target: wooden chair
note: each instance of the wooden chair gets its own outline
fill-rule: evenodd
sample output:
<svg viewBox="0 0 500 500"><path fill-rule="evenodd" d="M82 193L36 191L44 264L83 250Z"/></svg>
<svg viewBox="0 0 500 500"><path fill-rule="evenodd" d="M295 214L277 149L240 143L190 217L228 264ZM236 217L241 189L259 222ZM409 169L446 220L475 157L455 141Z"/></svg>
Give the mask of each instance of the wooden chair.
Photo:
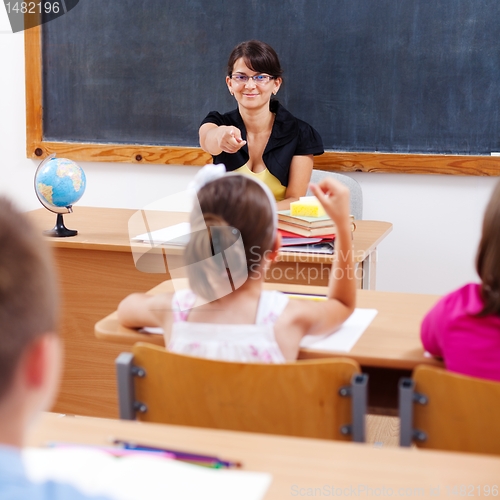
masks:
<svg viewBox="0 0 500 500"><path fill-rule="evenodd" d="M301 361L282 364L260 364L217 361L171 353L161 347L143 343L133 345L132 353L122 353L116 360L120 413L120 418L132 420L137 418L141 421L317 438L364 441L367 388L367 376L360 373L358 362L343 358Z"/></svg>
<svg viewBox="0 0 500 500"><path fill-rule="evenodd" d="M400 446L410 446L413 440L418 447L455 451L500 454L500 383L483 380L452 373L440 368L423 366L418 366L411 379L401 379L399 385L399 408L401 424Z"/></svg>

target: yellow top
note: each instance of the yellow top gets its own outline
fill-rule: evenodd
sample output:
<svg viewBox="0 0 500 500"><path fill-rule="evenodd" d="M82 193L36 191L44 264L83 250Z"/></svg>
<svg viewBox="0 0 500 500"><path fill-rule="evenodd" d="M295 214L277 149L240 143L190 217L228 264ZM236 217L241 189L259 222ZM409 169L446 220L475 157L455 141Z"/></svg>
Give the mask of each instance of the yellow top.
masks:
<svg viewBox="0 0 500 500"><path fill-rule="evenodd" d="M282 185L278 179L266 169L260 172L256 173L252 171L248 168L247 163L241 167L233 171L245 175L253 176L257 178L268 186L277 201L285 200L286 187Z"/></svg>

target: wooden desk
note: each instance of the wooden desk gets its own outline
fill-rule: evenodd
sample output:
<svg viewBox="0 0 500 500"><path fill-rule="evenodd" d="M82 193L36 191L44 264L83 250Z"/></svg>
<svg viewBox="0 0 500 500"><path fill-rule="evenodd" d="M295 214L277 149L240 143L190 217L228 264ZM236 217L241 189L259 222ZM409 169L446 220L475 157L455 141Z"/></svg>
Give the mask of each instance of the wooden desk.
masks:
<svg viewBox="0 0 500 500"><path fill-rule="evenodd" d="M341 352L337 353L311 349L301 349L298 359L304 359L347 356L359 362L364 372L370 374L370 406L372 412L394 415L397 407L397 384L400 377L411 376L411 372L418 364L426 364L436 366L443 366L442 362L434 358L425 356L420 339L420 324L425 314L438 300L439 296L433 295L381 292L366 290L357 290L357 307L378 309L378 314L348 354ZM145 341L164 346L162 335L146 334L119 325L116 311L95 324L95 333L97 338L122 345L127 342L131 345L139 341ZM326 287L309 287L296 285L271 284L267 283L263 286L268 289L278 289L289 292L326 295ZM150 293L159 293L173 290L171 281L167 281L152 289Z"/></svg>
<svg viewBox="0 0 500 500"><path fill-rule="evenodd" d="M441 296L435 295L414 294L358 290L356 307L377 309L378 313L361 337L348 354L352 358L364 366L410 370L421 364L442 366L441 362L431 357L426 357L420 341L420 324L423 317ZM164 346L162 335L145 334L119 325L116 311L95 324L95 334L97 338L110 342L132 345L136 342L145 341ZM308 287L299 285L265 284L264 289L276 289L287 292L326 295L326 287ZM313 349L301 349L300 359L335 357L345 357L346 353L327 352ZM170 281L165 281L151 290L150 293L172 292L173 288Z"/></svg>
<svg viewBox="0 0 500 500"><path fill-rule="evenodd" d="M351 496L370 497L450 497L454 488L459 491L462 484L468 492L471 487L474 495L486 496L486 486L492 497L492 486L499 486L500 457L412 449L390 448L376 448L369 445L330 441L163 425L80 417L63 417L53 414L45 414L36 428L32 430L27 441L29 446L39 446L51 441L65 441L73 443L108 445L110 436L131 441L213 455L242 462L243 470L269 472L274 477L264 500L280 500L295 497Z"/></svg>
<svg viewBox="0 0 500 500"><path fill-rule="evenodd" d="M65 346L66 359L60 393L53 411L104 417L118 417L114 364L117 355L128 348L128 343L114 344L97 340L93 333L95 324L101 319L114 311L121 299L133 292L145 292L169 278L168 274L138 272L134 264L128 234L128 220L137 211L133 210L83 207L76 206L72 214L65 215L65 222L68 228L78 230L78 235L70 238L48 238L53 249L62 293L62 315L60 329ZM354 247L358 258L372 259L377 245L391 229L391 224L368 221L362 221L355 232ZM56 216L43 208L26 214L41 231L54 227ZM187 220L187 213L168 213L168 219L172 224ZM294 267L301 266L300 262L290 262ZM163 213L158 225L163 224ZM369 274L373 274L373 265Z"/></svg>
<svg viewBox="0 0 500 500"><path fill-rule="evenodd" d="M87 207L75 207L73 214L67 214L65 221L69 228L78 230L78 236L67 238L50 238L51 245L56 248L102 251L124 253L131 259L131 249L128 231L128 221L137 210ZM333 256L327 255L284 252L279 254L277 259L269 271L267 281L279 283L327 286ZM356 222L356 229L353 233L353 248L356 262L360 265L363 271L360 275L362 288L375 289L376 259L376 250L378 245L392 230L392 224L387 222L361 220ZM189 220L189 214L182 212L158 212L148 211L148 220L151 224L150 231ZM55 215L42 208L27 214L40 229L50 229L55 224ZM136 244L134 247L148 249L147 245ZM181 254L178 248L169 250L174 254ZM163 279L170 279L168 272L162 273ZM157 248L157 253L162 254L161 248Z"/></svg>

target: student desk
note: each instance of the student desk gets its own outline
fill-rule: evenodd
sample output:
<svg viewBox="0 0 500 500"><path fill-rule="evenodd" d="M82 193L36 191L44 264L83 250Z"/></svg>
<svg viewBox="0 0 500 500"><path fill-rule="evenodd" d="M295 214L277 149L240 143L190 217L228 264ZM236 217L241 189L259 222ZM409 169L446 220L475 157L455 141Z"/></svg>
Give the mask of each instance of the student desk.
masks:
<svg viewBox="0 0 500 500"><path fill-rule="evenodd" d="M118 417L114 373L114 360L118 353L127 349L129 343L115 344L98 341L93 334L95 323L115 310L120 300L133 291L145 292L169 278L168 274L151 274L138 271L134 265L128 234L128 220L137 211L124 209L95 208L75 206L74 213L65 216L65 223L69 229L78 229L78 236L67 238L48 238L54 251L55 261L61 287L62 313L60 329L65 346L66 359L60 392L54 410L59 412L108 417ZM393 226L389 223L372 221L359 221L354 237L354 248L359 262L370 267L365 276L373 278L376 246L390 231ZM42 208L26 214L40 230L50 229L55 225L56 215ZM323 266L325 260L323 256L319 262L301 262L303 255L294 261L293 256L286 255L287 264L300 272L303 266ZM165 214L171 224L187 220L188 214L162 212L158 228L165 225ZM282 276L291 276L289 272Z"/></svg>
<svg viewBox="0 0 500 500"><path fill-rule="evenodd" d="M329 496L392 497L450 497L464 485L465 490L484 497L488 491L492 497L492 487L499 484L500 457L471 454L397 448L393 447L379 448L364 444L258 434L197 428L80 417L71 417L54 414L44 414L40 422L30 433L27 440L27 446L40 446L52 441L99 445L109 445L109 436L139 443L206 454L242 462L242 470L266 472L272 474L272 481L264 500L280 500L294 497L305 498Z"/></svg>
<svg viewBox="0 0 500 500"><path fill-rule="evenodd" d="M434 358L425 356L420 340L420 324L423 317L440 297L436 295L428 295L357 290L357 307L378 309L378 314L371 323L349 353L320 351L311 349L301 349L299 359L347 356L359 362L365 372L370 375L369 388L369 404L371 413L381 413L394 415L397 407L397 382L401 376L411 376L411 371L419 364L442 366L442 362ZM119 325L116 311L95 324L95 333L97 338L122 345L128 342L130 346L139 341L145 341L164 346L163 335L145 334ZM298 285L274 284L264 283L266 289L277 289L288 292L326 295L326 287L310 287ZM166 281L149 292L158 293L173 290L171 281Z"/></svg>

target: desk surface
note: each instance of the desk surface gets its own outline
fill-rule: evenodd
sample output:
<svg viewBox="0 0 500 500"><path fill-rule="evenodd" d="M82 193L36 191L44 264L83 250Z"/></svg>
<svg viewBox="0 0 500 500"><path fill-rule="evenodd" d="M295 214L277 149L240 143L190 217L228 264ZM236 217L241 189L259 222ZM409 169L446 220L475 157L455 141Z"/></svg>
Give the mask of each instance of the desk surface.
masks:
<svg viewBox="0 0 500 500"><path fill-rule="evenodd" d="M423 317L440 297L435 295L382 292L365 290L357 290L357 307L378 309L378 314L349 353L339 353L302 349L300 355L300 359L335 356L348 356L358 361L361 365L387 368L412 369L419 364L442 366L441 362L433 358L426 357L420 341L420 324ZM144 334L119 325L115 311L95 325L95 333L98 338L110 342L128 343L132 344L138 341L145 341L164 346L162 335ZM325 295L326 287L309 287L298 285L266 284L264 288L300 293L315 293ZM151 293L159 293L172 290L171 282L167 281L151 289Z"/></svg>
<svg viewBox="0 0 500 500"><path fill-rule="evenodd" d="M128 222L131 216L138 211L130 209L124 209L85 207L76 206L73 213L64 216L65 223L68 228L78 230L78 234L74 237L64 238L50 238L51 245L58 248L71 248L105 250L123 252L131 252L128 231ZM353 245L356 261L362 262L392 230L392 224L388 222L360 220L356 222L356 229L353 234ZM160 212L148 211L148 220L151 224L151 231L189 220L189 214L185 212ZM278 261L289 262L303 262L328 263L332 262L332 256L290 253L279 254ZM44 209L40 209L28 213L30 218L38 227L52 228L55 223L56 215Z"/></svg>
<svg viewBox="0 0 500 500"><path fill-rule="evenodd" d="M270 472L274 478L264 499L270 500L298 497L316 497L328 490L333 497L332 488L344 490L336 490L336 496L378 496L415 496L422 497L435 496L450 497L455 486L459 491L461 485L472 489L474 495L486 496L486 487L498 486L500 466L500 457L412 449L390 448L376 448L369 445L311 439L256 434L92 418L60 416L56 414L45 414L30 434L26 443L31 446L39 446L51 441L67 441L73 443L108 445L110 436L147 444L219 456L229 460L242 461L243 470Z"/></svg>

